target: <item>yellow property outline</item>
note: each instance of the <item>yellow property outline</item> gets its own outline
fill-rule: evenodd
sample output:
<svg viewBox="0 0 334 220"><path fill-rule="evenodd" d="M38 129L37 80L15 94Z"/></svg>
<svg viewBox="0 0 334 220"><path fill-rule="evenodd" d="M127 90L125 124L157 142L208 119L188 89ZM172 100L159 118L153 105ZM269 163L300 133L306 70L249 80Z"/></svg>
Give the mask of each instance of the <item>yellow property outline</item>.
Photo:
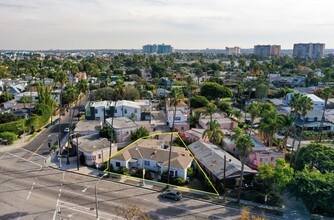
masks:
<svg viewBox="0 0 334 220"><path fill-rule="evenodd" d="M158 133L152 134L148 136L143 137L133 142L122 149L123 150L118 151L112 155L108 158L107 167L103 172L111 174L115 174L119 176L124 176L130 179L142 180L142 178L135 177L128 175L121 174L109 171L110 164L109 162L112 157L117 155L121 153L128 148L139 141L139 140L153 137L157 135L166 135L177 134L177 137L181 140L183 144L189 152L191 156L197 165L200 170L204 175L206 179L210 184L214 190L216 192L214 193L208 192L200 190L184 187L171 184L168 184L182 190L186 191L190 191L190 190L212 195L219 196L219 194L217 190L204 171L188 147L184 142L178 133L179 132L167 132L165 133ZM161 185L166 185L167 183L160 182L152 180L149 180L145 179L145 182L159 183L157 184Z"/></svg>

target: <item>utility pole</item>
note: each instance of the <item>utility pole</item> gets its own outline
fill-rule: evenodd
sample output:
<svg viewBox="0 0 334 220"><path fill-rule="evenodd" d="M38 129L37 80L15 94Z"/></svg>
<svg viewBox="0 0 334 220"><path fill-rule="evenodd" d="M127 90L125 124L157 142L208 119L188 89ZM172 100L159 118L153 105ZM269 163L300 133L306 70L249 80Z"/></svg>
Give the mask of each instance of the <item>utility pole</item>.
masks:
<svg viewBox="0 0 334 220"><path fill-rule="evenodd" d="M226 201L226 154L224 154L224 189L223 202L225 205Z"/></svg>
<svg viewBox="0 0 334 220"><path fill-rule="evenodd" d="M76 146L76 150L77 152L76 151L77 157L77 170L79 170L79 146L78 137L78 133L76 133L76 142L77 142Z"/></svg>

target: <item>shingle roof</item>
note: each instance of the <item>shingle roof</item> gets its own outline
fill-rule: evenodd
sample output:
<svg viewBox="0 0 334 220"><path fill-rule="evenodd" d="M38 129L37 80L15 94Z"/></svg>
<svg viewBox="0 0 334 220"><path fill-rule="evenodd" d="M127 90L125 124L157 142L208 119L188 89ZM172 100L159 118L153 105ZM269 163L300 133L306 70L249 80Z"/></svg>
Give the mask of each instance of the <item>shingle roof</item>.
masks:
<svg viewBox="0 0 334 220"><path fill-rule="evenodd" d="M241 162L237 159L228 153L217 146L213 144L202 141L199 140L189 145L188 147L191 151L196 159L204 166L208 169L219 179L223 179L224 175L224 154L226 154L226 178L235 178L240 176L241 170ZM254 173L258 172L254 170L245 165L244 169L245 175Z"/></svg>
<svg viewBox="0 0 334 220"><path fill-rule="evenodd" d="M112 157L111 159L126 161L133 158L138 159L142 158L147 159L154 160L160 163L164 166L168 166L169 154L169 149L163 149L164 143L163 141L151 139L142 139L137 142L129 147L129 149L125 149L124 151L117 155ZM192 161L192 157L191 157L189 152L185 148L177 147L172 147L171 160L171 167L186 169Z"/></svg>

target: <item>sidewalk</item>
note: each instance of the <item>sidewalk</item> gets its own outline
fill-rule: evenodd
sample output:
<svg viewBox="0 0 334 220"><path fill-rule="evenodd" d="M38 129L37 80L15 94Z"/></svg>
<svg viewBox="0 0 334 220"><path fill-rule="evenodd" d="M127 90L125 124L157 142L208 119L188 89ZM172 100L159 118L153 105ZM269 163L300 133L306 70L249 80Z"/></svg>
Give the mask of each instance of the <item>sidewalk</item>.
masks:
<svg viewBox="0 0 334 220"><path fill-rule="evenodd" d="M70 158L70 164L66 165L67 158L62 158L60 163L59 158L55 157L52 159L50 155L45 161L46 165L53 168L88 176L95 177L101 176L105 173L103 171L90 167L79 165L79 171L77 168L76 158ZM149 181L145 181L145 183L143 186L142 180L134 177L128 176L124 176L115 174L110 176L114 177L111 181L134 186L138 186L146 188L152 190L156 191L160 191L164 189L165 184L161 183L162 184L155 184ZM276 207L268 206L249 201L241 200L240 203L244 206L249 206L260 214L260 213L264 212L268 213L275 218L277 213L283 213L283 209ZM213 203L219 205L223 205L221 202L217 202L217 198L208 200L209 199L205 199L207 195L204 192L201 194L196 193L196 195L189 190L189 192L182 191L186 196L191 198ZM225 199L231 203L228 206L236 208L240 206L235 206L236 199L227 197ZM218 200L222 201L221 195Z"/></svg>

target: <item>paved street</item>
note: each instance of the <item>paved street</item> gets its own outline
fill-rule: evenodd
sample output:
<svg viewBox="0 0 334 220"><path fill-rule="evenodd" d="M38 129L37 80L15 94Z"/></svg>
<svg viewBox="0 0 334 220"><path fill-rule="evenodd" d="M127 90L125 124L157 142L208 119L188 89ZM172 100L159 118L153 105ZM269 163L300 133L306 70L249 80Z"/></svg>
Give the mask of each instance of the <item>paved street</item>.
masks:
<svg viewBox="0 0 334 220"><path fill-rule="evenodd" d="M18 149L13 152L0 153L0 179L1 183L0 192L0 219L9 219L13 218L26 219L95 219L95 194L94 187L98 182L97 192L98 192L99 210L100 219L122 219L124 207L133 205L148 213L152 219L235 219L239 214L239 210L224 207L201 201L186 198L178 202L158 198L159 192L139 187L131 186L121 183L102 180L100 181L96 178L50 168L44 165L45 157L23 149ZM129 208L125 208L125 212L130 212Z"/></svg>

